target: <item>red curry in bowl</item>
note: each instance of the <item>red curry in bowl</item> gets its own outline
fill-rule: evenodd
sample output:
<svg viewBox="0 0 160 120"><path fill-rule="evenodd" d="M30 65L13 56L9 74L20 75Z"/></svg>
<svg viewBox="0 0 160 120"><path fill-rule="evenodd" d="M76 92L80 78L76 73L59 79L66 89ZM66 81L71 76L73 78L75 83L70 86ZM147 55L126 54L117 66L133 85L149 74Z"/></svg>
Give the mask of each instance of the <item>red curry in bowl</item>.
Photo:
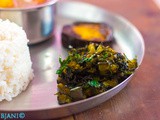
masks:
<svg viewBox="0 0 160 120"><path fill-rule="evenodd" d="M50 0L1 0L0 4L0 8L24 8L31 7L45 3L49 1Z"/></svg>

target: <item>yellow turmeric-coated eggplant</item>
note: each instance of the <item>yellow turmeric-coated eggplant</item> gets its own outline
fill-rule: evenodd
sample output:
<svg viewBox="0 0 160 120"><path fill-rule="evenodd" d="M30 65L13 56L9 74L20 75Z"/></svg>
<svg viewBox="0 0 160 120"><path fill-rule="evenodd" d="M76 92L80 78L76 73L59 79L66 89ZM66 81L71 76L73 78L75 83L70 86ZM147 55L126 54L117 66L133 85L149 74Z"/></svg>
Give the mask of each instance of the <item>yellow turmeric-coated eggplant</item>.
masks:
<svg viewBox="0 0 160 120"><path fill-rule="evenodd" d="M87 44L91 43L91 42L104 44L105 45L111 45L114 39L113 35L113 31L111 27L105 23L101 23L87 22L76 22L70 25L65 25L62 30L62 42L63 46L69 48L67 47L72 46L74 48L83 47Z"/></svg>

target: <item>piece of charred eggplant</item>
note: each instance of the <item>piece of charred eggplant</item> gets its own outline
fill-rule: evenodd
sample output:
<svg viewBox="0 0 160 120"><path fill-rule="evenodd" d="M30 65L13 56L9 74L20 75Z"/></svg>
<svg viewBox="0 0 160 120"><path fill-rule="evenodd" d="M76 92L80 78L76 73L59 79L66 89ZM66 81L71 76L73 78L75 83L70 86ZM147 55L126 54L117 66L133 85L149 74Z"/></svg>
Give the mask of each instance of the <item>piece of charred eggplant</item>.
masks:
<svg viewBox="0 0 160 120"><path fill-rule="evenodd" d="M70 46L75 47L73 48L83 47L91 42L97 43L101 43L105 45L111 45L114 39L113 35L113 31L111 27L105 23L101 23L85 22L76 22L70 25L65 25L62 30L62 43L64 47L68 48Z"/></svg>
<svg viewBox="0 0 160 120"><path fill-rule="evenodd" d="M56 72L58 75L57 84L58 82L58 94L57 92L58 100L59 104L64 104L69 103L87 98L98 94L110 89L120 83L133 73L134 71L137 67L137 62L136 58L132 60L130 60L123 54L117 52L108 46L105 46L101 44L97 44L93 43L81 48L73 48L69 50L68 57L64 60L63 60L59 57L60 67Z"/></svg>

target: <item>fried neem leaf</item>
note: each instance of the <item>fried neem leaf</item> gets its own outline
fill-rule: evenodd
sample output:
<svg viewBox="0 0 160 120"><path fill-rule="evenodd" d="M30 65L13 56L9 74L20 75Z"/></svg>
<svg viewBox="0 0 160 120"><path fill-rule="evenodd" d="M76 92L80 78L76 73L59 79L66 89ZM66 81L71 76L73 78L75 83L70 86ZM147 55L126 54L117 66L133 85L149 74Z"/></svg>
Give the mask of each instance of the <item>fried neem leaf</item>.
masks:
<svg viewBox="0 0 160 120"><path fill-rule="evenodd" d="M92 43L84 47L80 48L77 49L73 48L68 52L68 57L64 60L63 61L60 57L59 59L60 67L57 71L58 77L57 81L58 85L58 94L57 92L59 104L64 104L76 101L97 95L110 89L123 81L134 72L138 65L136 56L133 60L129 60L126 56L127 55L117 52L108 46L104 46L100 44L98 44Z"/></svg>

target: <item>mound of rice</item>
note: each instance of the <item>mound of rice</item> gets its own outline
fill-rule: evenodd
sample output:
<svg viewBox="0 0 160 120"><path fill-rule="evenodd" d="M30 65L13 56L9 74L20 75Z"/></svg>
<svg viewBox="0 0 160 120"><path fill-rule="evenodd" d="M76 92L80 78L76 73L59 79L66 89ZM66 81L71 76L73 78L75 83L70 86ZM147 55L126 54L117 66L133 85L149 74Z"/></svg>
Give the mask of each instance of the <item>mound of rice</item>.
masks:
<svg viewBox="0 0 160 120"><path fill-rule="evenodd" d="M19 94L24 90L25 90L29 83L33 77L32 63L30 58L29 49L27 45L28 41L28 40L24 31L21 27L20 27L14 23L10 23L12 22L8 21L9 20L3 21L0 18L0 101L4 100L11 101L13 97L15 97Z"/></svg>

